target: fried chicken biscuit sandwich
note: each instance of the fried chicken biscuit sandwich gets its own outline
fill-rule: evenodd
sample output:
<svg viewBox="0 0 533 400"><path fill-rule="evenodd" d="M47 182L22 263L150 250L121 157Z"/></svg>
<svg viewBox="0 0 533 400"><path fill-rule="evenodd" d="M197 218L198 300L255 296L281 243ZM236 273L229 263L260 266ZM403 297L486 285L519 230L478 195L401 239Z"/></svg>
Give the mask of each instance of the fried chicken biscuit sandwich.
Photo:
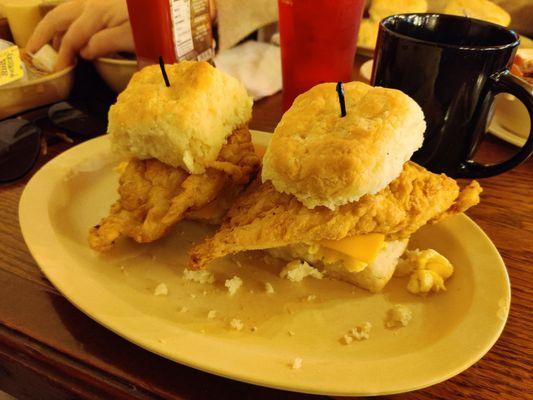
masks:
<svg viewBox="0 0 533 400"><path fill-rule="evenodd" d="M109 112L108 132L113 152L122 155L127 161L119 180L119 199L112 205L109 215L89 231L89 244L94 250L103 251L110 249L118 238L125 236L139 242L152 242L167 233L171 226L184 218L191 218L215 221L224 215L232 202L257 171L260 161L254 150L247 124L251 117L252 100L240 82L204 62L183 61L177 64L165 66L171 86L166 86L159 65L149 66L136 73Z"/></svg>
<svg viewBox="0 0 533 400"><path fill-rule="evenodd" d="M285 261L299 260L305 261L328 274L374 292L380 291L390 279L411 235L421 227L465 210L479 202L480 187L475 181L462 190L455 181L443 174L437 175L408 160L422 144L425 127L423 112L413 99L397 90L369 86L359 82L352 82L344 85L347 116L341 117L338 97L333 83L320 84L298 97L277 126L264 156L262 173L238 199L229 211L225 221L218 232L190 250L190 268L202 268L219 257L247 250L264 250Z"/></svg>

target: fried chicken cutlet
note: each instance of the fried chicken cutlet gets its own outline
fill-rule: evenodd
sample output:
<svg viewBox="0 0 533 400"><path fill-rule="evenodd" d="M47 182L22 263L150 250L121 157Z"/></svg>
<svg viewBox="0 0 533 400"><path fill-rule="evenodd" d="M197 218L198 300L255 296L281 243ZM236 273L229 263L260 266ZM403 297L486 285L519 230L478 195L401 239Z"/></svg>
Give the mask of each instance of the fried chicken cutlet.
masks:
<svg viewBox="0 0 533 400"><path fill-rule="evenodd" d="M190 174L182 168L169 166L156 159L140 160L135 158L129 161L119 180L119 200L111 206L110 214L89 231L89 244L95 251L108 251L119 237L126 236L140 243L151 242L163 236L175 224L186 217L209 222L215 222L226 213L231 201L242 191L244 187L253 177L257 171L260 161L254 150L249 130L243 127L234 131L222 148L216 161L212 162L203 174Z"/></svg>
<svg viewBox="0 0 533 400"><path fill-rule="evenodd" d="M443 174L437 175L408 160L422 145L426 126L423 111L415 101L403 92L394 89L370 86L360 82L349 82L344 85L345 113L339 114L338 83L322 83L297 97L276 128L263 158L261 175L235 203L222 226L214 235L190 250L189 268L203 268L211 261L226 255L248 250L263 250L272 257L288 262L279 275L300 274L311 265L332 278L342 280L373 292L380 292L392 277L411 235L424 225L463 211L479 202L480 187L475 181L462 190L454 180Z"/></svg>
<svg viewBox="0 0 533 400"><path fill-rule="evenodd" d="M127 164L119 179L119 199L112 206L108 216L90 230L88 242L91 248L98 251L108 251L119 237L129 237L140 243L152 242L166 234L173 225L184 218L218 223L236 197L253 178L261 162L255 152L247 126L252 114L253 99L249 96L245 87L236 79L215 68L208 62L185 61L165 66L171 85L165 85L158 65L147 66L133 75L126 89L120 93L115 104L110 107L108 118L108 135L112 152L123 157Z"/></svg>
<svg viewBox="0 0 533 400"><path fill-rule="evenodd" d="M216 234L190 250L190 268L203 268L211 261L226 255L248 250L268 249L300 243L315 243L324 240L336 240L355 235L374 233L383 233L388 241L406 239L423 225L439 220L443 217L462 212L478 203L481 187L474 181L461 190L455 181L443 174L439 175L432 173L412 162L407 162L400 176L384 189L374 195L365 195L359 201L346 204L334 210L322 206L311 209L307 208L293 196L278 192L270 182L262 183L257 179L236 202L228 213L227 219Z"/></svg>

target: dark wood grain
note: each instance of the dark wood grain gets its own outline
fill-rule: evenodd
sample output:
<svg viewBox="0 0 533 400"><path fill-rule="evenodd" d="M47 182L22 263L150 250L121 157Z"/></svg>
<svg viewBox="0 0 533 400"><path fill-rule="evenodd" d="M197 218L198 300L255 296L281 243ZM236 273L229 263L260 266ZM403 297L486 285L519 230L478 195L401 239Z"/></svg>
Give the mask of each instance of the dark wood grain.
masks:
<svg viewBox="0 0 533 400"><path fill-rule="evenodd" d="M268 398L285 399L324 398L278 391L236 382L197 371L166 360L141 349L103 328L76 309L52 287L39 270L24 244L19 227L17 206L25 181L0 187L0 388L22 399L41 398L128 398L135 399L158 398L193 399L257 399ZM443 383L411 393L387 397L391 399L499 399L528 399L532 392L533 320L531 311L532 289L530 274L533 257L533 162L529 161L508 173L481 181L484 189L481 204L468 213L488 234L501 252L508 269L512 285L512 303L508 323L499 341L483 359L463 373ZM281 115L280 95L276 95L256 102L251 128L272 131ZM486 161L508 158L517 149L489 135L479 152L479 158ZM42 163L64 150L66 145L55 145Z"/></svg>

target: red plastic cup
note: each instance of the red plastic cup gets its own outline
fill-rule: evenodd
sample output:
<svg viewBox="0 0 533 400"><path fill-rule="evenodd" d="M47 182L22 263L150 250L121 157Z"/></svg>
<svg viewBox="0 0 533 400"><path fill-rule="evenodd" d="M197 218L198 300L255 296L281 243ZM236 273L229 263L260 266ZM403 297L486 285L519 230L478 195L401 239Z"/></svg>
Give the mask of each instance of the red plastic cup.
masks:
<svg viewBox="0 0 533 400"><path fill-rule="evenodd" d="M350 81L353 67L359 28L364 8L364 0L278 0L283 83L283 107L286 111L298 95L323 82L345 82Z"/></svg>

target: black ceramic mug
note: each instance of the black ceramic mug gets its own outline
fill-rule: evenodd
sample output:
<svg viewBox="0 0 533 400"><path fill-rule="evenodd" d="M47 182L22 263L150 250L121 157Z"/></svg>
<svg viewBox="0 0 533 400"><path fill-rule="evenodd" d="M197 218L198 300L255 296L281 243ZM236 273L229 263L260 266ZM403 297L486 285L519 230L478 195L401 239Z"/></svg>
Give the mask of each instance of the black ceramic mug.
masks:
<svg viewBox="0 0 533 400"><path fill-rule="evenodd" d="M500 164L484 165L471 160L485 133L495 94L505 92L516 96L527 108L531 119L533 115L533 90L527 83L511 75L508 70L519 42L517 34L501 26L479 20L456 16L433 14L407 14L388 17L380 23L371 82L375 85L399 89L413 98L423 109L427 124L423 147L413 155L413 160L435 172L444 172L453 177L487 177L502 173L516 166L528 158L533 152L533 136L531 132L525 144L514 157Z"/></svg>

